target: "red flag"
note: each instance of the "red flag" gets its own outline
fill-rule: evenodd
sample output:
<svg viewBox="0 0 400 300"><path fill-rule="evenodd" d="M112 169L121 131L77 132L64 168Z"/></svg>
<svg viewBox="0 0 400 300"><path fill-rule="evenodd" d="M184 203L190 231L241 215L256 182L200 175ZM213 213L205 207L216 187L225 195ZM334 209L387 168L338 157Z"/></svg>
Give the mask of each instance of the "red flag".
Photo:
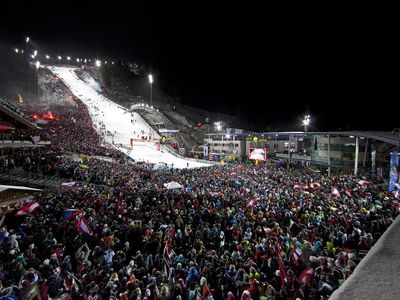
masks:
<svg viewBox="0 0 400 300"><path fill-rule="evenodd" d="M77 216L77 228L80 233L85 233L91 236L93 233L86 220L82 214L81 214Z"/></svg>
<svg viewBox="0 0 400 300"><path fill-rule="evenodd" d="M36 201L32 200L23 207L22 208L22 209L17 212L16 211L16 216L20 216L25 215L31 213L40 206Z"/></svg>
<svg viewBox="0 0 400 300"><path fill-rule="evenodd" d="M391 204L393 208L395 208L397 213L400 213L400 203L398 202L392 202L392 204Z"/></svg>
<svg viewBox="0 0 400 300"><path fill-rule="evenodd" d="M251 199L250 202L249 200L246 206L249 207L255 207L260 203L260 199L258 198L254 199Z"/></svg>
<svg viewBox="0 0 400 300"><path fill-rule="evenodd" d="M340 195L340 194L336 187L334 189L333 187L332 194L333 195L336 197L339 197Z"/></svg>
<svg viewBox="0 0 400 300"><path fill-rule="evenodd" d="M368 181L364 180L359 180L357 183L362 186L366 186L370 183Z"/></svg>
<svg viewBox="0 0 400 300"><path fill-rule="evenodd" d="M61 187L64 188L70 188L74 186L75 186L76 182L65 182L61 184Z"/></svg>
<svg viewBox="0 0 400 300"><path fill-rule="evenodd" d="M352 197L351 189L347 188L346 187L345 192L349 197Z"/></svg>
<svg viewBox="0 0 400 300"><path fill-rule="evenodd" d="M280 275L282 283L282 287L286 284L287 284L288 280L287 282L287 277L284 265L281 258L278 259Z"/></svg>
<svg viewBox="0 0 400 300"><path fill-rule="evenodd" d="M299 280L303 282L306 285L310 286L312 282L312 277L313 279L314 273L315 273L313 268L308 268L304 270L299 277Z"/></svg>
<svg viewBox="0 0 400 300"><path fill-rule="evenodd" d="M309 187L313 190L317 190L321 188L321 184L315 182L311 182L309 185Z"/></svg>
<svg viewBox="0 0 400 300"><path fill-rule="evenodd" d="M286 283L287 285L287 277L284 265L281 258L280 253L282 249L279 241L275 245L275 249L277 257L279 267L280 275L282 283L282 288Z"/></svg>

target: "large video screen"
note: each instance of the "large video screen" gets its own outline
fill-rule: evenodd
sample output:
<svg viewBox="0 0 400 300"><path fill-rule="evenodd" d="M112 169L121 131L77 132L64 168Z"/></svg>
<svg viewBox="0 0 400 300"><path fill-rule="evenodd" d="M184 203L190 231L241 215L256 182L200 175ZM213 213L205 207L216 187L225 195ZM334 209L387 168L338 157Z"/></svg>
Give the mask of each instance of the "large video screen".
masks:
<svg viewBox="0 0 400 300"><path fill-rule="evenodd" d="M267 153L266 148L250 148L249 151L249 159L251 160L255 160L266 161L267 157Z"/></svg>

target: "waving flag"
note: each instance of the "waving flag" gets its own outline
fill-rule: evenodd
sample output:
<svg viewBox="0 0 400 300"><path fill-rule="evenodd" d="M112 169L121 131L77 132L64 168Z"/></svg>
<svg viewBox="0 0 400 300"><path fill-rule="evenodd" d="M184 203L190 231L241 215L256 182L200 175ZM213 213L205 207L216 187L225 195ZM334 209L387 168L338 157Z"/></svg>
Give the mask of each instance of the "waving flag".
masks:
<svg viewBox="0 0 400 300"><path fill-rule="evenodd" d="M65 182L61 184L61 187L64 188L68 188L72 187L77 183L75 182Z"/></svg>
<svg viewBox="0 0 400 300"><path fill-rule="evenodd" d="M77 228L80 233L84 233L90 235L90 237L93 233L91 229L87 223L87 222L83 215L77 215Z"/></svg>
<svg viewBox="0 0 400 300"><path fill-rule="evenodd" d="M301 250L302 249L297 248L293 250L292 255L292 260L293 264L297 267L299 264L299 259L300 259L304 260L304 256Z"/></svg>
<svg viewBox="0 0 400 300"><path fill-rule="evenodd" d="M315 182L311 182L309 185L309 187L313 190L317 190L321 188L321 184Z"/></svg>
<svg viewBox="0 0 400 300"><path fill-rule="evenodd" d="M307 184L303 184L299 183L301 184L296 184L292 187L295 189L305 189L303 190L307 189L308 189L308 188Z"/></svg>
<svg viewBox="0 0 400 300"><path fill-rule="evenodd" d="M255 207L260 203L260 199L258 198L254 199L251 199L250 202L249 200L246 206L249 207Z"/></svg>
<svg viewBox="0 0 400 300"><path fill-rule="evenodd" d="M345 192L349 197L352 197L351 189L347 188L346 187Z"/></svg>
<svg viewBox="0 0 400 300"><path fill-rule="evenodd" d="M392 204L391 204L394 209L396 209L396 212L399 213L400 213L400 203L398 202L392 202Z"/></svg>
<svg viewBox="0 0 400 300"><path fill-rule="evenodd" d="M78 209L67 209L63 212L62 217L62 221L65 222L70 219L82 213L82 211Z"/></svg>
<svg viewBox="0 0 400 300"><path fill-rule="evenodd" d="M315 273L313 268L308 268L304 270L299 277L299 280L302 282L306 285L310 286L312 284L312 280Z"/></svg>
<svg viewBox="0 0 400 300"><path fill-rule="evenodd" d="M336 187L332 189L332 195L336 196L334 197L339 197L340 195L340 194Z"/></svg>
<svg viewBox="0 0 400 300"><path fill-rule="evenodd" d="M249 191L250 193L250 189L246 187L243 187L243 190L248 193Z"/></svg>
<svg viewBox="0 0 400 300"><path fill-rule="evenodd" d="M275 250L279 267L280 275L282 283L282 287L286 285L288 281L287 278L285 267L282 261L282 259L280 255L282 249L279 240L275 245Z"/></svg>
<svg viewBox="0 0 400 300"><path fill-rule="evenodd" d="M16 216L20 216L32 213L32 212L40 206L36 201L33 200L28 203L20 210L16 213Z"/></svg>
<svg viewBox="0 0 400 300"><path fill-rule="evenodd" d="M364 187L368 185L370 183L368 181L364 180L359 180L357 183L362 186Z"/></svg>

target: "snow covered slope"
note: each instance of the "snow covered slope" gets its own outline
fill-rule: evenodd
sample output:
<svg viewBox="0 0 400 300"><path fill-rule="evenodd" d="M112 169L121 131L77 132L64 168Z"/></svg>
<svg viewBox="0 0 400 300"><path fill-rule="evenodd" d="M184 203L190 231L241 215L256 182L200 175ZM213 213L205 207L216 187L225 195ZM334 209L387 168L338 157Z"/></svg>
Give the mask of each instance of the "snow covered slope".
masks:
<svg viewBox="0 0 400 300"><path fill-rule="evenodd" d="M74 72L75 68L50 66L48 68L62 80L70 88L71 92L83 102L87 106L93 122L99 133L104 132L109 132L109 135L105 134L104 137L105 142L123 145L117 149L127 154L137 161L143 161L153 163L165 163L176 168L189 168L212 166L208 161L197 161L178 156L171 153L161 145L161 151L158 151L155 141L160 138L159 134L152 129L139 114L132 112L110 100L99 93L89 84L81 80ZM132 151L130 145L131 138L141 140L142 136L150 140L147 142L134 142Z"/></svg>

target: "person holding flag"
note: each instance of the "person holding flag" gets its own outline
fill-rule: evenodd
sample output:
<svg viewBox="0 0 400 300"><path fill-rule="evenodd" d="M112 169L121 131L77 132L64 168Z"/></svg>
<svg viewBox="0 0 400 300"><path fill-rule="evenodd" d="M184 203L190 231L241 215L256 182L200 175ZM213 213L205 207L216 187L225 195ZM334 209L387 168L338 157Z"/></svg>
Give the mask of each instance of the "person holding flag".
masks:
<svg viewBox="0 0 400 300"><path fill-rule="evenodd" d="M40 207L40 204L35 201L36 200L32 200L29 202L23 207L18 211L17 211L15 215L17 216L21 216L25 215L30 214L38 208Z"/></svg>
<svg viewBox="0 0 400 300"><path fill-rule="evenodd" d="M65 209L62 215L62 222L65 223L66 221L71 219L77 216L78 215L83 213L84 212L78 209Z"/></svg>

